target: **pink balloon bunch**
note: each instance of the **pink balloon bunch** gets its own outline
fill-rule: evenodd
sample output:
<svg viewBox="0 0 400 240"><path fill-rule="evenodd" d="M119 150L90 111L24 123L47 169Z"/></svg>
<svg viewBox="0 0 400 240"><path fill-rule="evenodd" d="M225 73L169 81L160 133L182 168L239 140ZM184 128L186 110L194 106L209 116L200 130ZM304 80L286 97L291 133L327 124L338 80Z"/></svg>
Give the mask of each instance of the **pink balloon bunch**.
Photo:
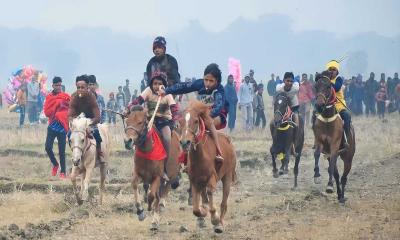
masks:
<svg viewBox="0 0 400 240"><path fill-rule="evenodd" d="M233 58L229 58L228 60L228 64L229 74L233 76L234 80L234 82L236 90L237 91L239 90L241 82L241 67L240 60Z"/></svg>

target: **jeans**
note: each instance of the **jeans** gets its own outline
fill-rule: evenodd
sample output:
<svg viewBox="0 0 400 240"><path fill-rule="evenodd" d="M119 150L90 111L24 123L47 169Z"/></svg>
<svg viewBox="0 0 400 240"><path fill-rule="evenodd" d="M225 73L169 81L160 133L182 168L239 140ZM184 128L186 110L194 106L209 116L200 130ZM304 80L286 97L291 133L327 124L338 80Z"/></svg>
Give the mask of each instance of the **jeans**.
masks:
<svg viewBox="0 0 400 240"><path fill-rule="evenodd" d="M351 117L351 116L348 110L343 110L339 113L341 118L343 119L344 123L344 130L347 136L349 136L350 131Z"/></svg>
<svg viewBox="0 0 400 240"><path fill-rule="evenodd" d="M59 166L59 164L56 159L53 150L53 144L56 137L58 142L59 155L60 161L61 173L66 173L65 155L66 139L66 133L64 132L57 132L49 128L47 130L47 134L45 146L45 149L48 155L53 166Z"/></svg>
<svg viewBox="0 0 400 240"><path fill-rule="evenodd" d="M111 124L111 123L115 124L116 122L116 114L111 112L109 112L107 113L108 117L108 123Z"/></svg>
<svg viewBox="0 0 400 240"><path fill-rule="evenodd" d="M228 127L231 131L232 130L235 128L236 114L237 103L229 103L228 120Z"/></svg>
<svg viewBox="0 0 400 240"><path fill-rule="evenodd" d="M257 114L255 122L255 126L258 127L260 125L260 121L262 121L262 128L264 129L266 125L266 118L265 113L263 109L257 109L256 112Z"/></svg>
<svg viewBox="0 0 400 240"><path fill-rule="evenodd" d="M29 122L32 123L38 122L38 106L37 102L28 102L27 104L28 116Z"/></svg>
<svg viewBox="0 0 400 240"><path fill-rule="evenodd" d="M20 111L19 126L23 126L24 124L26 107L25 105L20 105L19 107Z"/></svg>
<svg viewBox="0 0 400 240"><path fill-rule="evenodd" d="M242 121L243 127L245 130L252 130L253 126L253 110L252 103L249 103L245 104L241 104L242 117Z"/></svg>

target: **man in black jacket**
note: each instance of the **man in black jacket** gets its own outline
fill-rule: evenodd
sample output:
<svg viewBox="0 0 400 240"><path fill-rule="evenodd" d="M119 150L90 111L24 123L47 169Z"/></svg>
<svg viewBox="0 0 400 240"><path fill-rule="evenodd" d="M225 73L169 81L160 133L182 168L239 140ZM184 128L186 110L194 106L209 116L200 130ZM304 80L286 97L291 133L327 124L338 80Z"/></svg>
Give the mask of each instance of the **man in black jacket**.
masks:
<svg viewBox="0 0 400 240"><path fill-rule="evenodd" d="M168 86L171 86L176 83L180 83L180 75L178 71L178 65L176 59L172 56L166 53L166 41L164 37L158 36L153 42L153 52L155 56L151 58L147 65L146 71L147 79L151 79L152 74L155 72L163 72L167 74L167 78Z"/></svg>

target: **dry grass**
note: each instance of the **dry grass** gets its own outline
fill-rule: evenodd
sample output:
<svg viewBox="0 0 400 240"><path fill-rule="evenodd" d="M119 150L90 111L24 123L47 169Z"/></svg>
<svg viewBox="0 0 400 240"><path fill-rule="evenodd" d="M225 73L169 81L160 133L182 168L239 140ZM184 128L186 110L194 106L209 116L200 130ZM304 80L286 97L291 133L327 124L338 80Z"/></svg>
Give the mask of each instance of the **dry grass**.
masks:
<svg viewBox="0 0 400 240"><path fill-rule="evenodd" d="M290 191L293 179L292 174L276 179L272 178L270 162L257 169L238 168L240 184L232 188L226 220L226 232L222 235L214 235L207 219L208 228L200 231L196 228L195 220L186 202L186 189L188 181L185 175L181 188L171 194L166 211L163 215L161 227L159 233L153 233L148 230L150 218L140 223L131 209L132 196L128 194L107 194L104 206L88 207L89 218L80 220L69 230L54 233L48 239L235 239L400 239L400 176L397 170L400 150L400 115L392 114L385 125L376 118L357 117L353 119L356 132L357 149L352 170L349 176L347 192L348 201L344 207L339 205L334 195L325 195L324 190L327 179L327 161L321 160L322 185L314 185L312 181L314 160L311 147L313 143L312 131L307 129L303 157L300 164L299 187L298 191ZM27 223L47 222L68 216L75 207L59 214L53 210L56 205L64 202L63 194L42 194L35 192L15 192L0 195L0 227L14 223L23 226ZM15 127L18 115L0 110L0 134L5 137L0 138L0 152L9 149L31 150L44 155L45 126L28 127L20 130ZM50 163L46 156L36 157L18 155L0 156L0 176L28 182L50 182L57 184L58 179L49 177ZM255 158L263 161L263 155L268 154L271 143L270 130L256 130L249 134L240 130L240 114L238 120L238 129L231 135L237 151L242 153L239 160ZM109 178L129 178L132 166L132 158L113 156L110 162L110 171ZM122 123L110 127L113 151L124 151L122 139ZM180 234L179 229L182 224L190 230ZM219 188L216 195L218 203L222 195ZM61 184L69 184L68 180ZM67 159L68 167L71 162ZM121 212L116 209L127 210Z"/></svg>

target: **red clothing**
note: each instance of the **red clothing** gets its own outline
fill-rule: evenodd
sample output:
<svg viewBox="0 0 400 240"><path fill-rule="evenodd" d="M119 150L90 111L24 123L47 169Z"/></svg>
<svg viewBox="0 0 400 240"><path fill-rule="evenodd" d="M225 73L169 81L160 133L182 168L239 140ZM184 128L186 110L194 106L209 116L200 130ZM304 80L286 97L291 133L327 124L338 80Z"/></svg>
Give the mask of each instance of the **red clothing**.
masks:
<svg viewBox="0 0 400 240"><path fill-rule="evenodd" d="M154 128L151 128L147 134L147 138L152 136L153 141L153 145L151 150L149 152L145 152L139 151L141 150L137 148L135 152L135 156L143 158L148 160L157 161L165 160L167 156L166 152L164 148L161 140Z"/></svg>
<svg viewBox="0 0 400 240"><path fill-rule="evenodd" d="M70 95L66 93L62 92L55 94L52 92L46 96L44 107L44 113L49 119L49 124L50 124L55 121L58 121L64 128L67 133L69 129L68 120L68 112L70 100Z"/></svg>
<svg viewBox="0 0 400 240"><path fill-rule="evenodd" d="M385 87L381 87L379 91L377 92L375 97L376 99L376 101L380 102L384 102L386 99L387 94L386 89Z"/></svg>
<svg viewBox="0 0 400 240"><path fill-rule="evenodd" d="M299 92L298 96L299 104L309 103L315 96L313 91L313 87L310 81L306 81L302 83L301 83L299 88Z"/></svg>

